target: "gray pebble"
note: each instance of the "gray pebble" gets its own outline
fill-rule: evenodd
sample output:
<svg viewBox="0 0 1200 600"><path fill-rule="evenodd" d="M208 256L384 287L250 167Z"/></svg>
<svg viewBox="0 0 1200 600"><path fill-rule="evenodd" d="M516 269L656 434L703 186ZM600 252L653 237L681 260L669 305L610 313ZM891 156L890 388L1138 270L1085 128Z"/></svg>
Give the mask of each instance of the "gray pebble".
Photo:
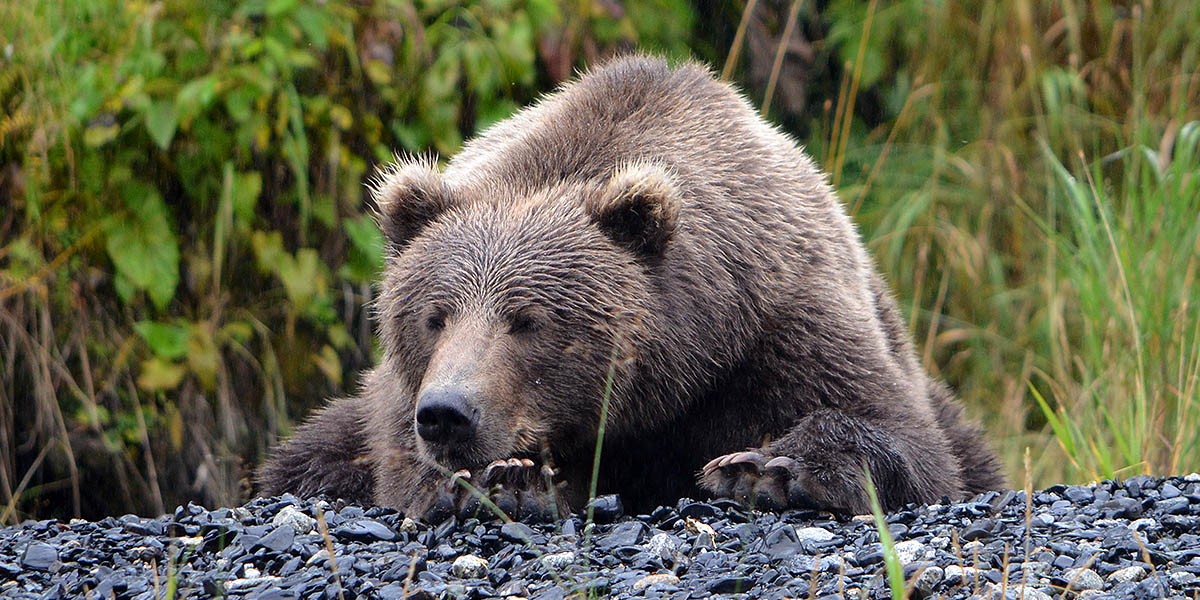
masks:
<svg viewBox="0 0 1200 600"><path fill-rule="evenodd" d="M1123 583L1140 581L1146 576L1146 569L1138 564L1113 571L1108 577L1109 581L1116 583Z"/></svg>
<svg viewBox="0 0 1200 600"><path fill-rule="evenodd" d="M1097 573L1091 569L1075 568L1067 570L1063 577L1066 581L1070 589L1078 591L1083 590L1097 590L1103 588L1103 581Z"/></svg>

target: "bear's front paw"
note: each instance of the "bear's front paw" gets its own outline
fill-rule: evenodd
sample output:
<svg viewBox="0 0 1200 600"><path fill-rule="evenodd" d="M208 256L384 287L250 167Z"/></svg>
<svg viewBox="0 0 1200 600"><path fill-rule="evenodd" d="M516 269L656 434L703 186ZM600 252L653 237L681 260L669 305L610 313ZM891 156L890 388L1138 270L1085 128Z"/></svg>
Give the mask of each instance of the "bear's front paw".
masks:
<svg viewBox="0 0 1200 600"><path fill-rule="evenodd" d="M746 451L733 453L715 458L704 466L700 475L700 486L717 497L734 499L749 507L764 510L778 510L788 508L812 508L817 506L805 489L808 478L799 461L785 456L768 456L756 451Z"/></svg>
<svg viewBox="0 0 1200 600"><path fill-rule="evenodd" d="M565 515L567 507L562 483L554 483L556 472L547 465L539 465L527 458L511 458L493 462L476 474L464 469L453 474L439 492L431 508L425 513L424 520L430 523L438 523L453 515L465 519L474 517L483 520L503 518L500 513L512 519L527 522L548 522Z"/></svg>

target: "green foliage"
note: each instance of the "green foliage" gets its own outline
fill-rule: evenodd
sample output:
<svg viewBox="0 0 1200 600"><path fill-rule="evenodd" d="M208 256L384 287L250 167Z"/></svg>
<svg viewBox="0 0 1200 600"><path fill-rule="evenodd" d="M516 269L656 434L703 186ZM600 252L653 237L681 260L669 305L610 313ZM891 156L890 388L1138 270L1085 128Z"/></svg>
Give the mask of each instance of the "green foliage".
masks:
<svg viewBox="0 0 1200 600"><path fill-rule="evenodd" d="M7 427L26 432L0 451L5 482L22 512L154 512L188 499L227 504L239 501L245 470L289 424L323 398L345 390L346 375L372 363L372 334L364 310L383 261L384 243L363 186L373 167L400 152L454 154L465 138L508 116L556 82L539 70L539 45L562 29L571 12L552 0L394 1L307 0L51 2L6 2L0 12L0 160L0 329L15 327L16 337L0 336L5 356L16 356L0 370ZM685 3L630 2L630 13L663 20L645 39L685 54L690 19ZM88 462L124 490L111 507L72 465L83 438L100 440L108 453ZM594 49L631 43L640 29L627 26L604 38L579 30ZM49 446L56 448L39 467L23 449ZM25 490L16 483L29 467L36 470Z"/></svg>

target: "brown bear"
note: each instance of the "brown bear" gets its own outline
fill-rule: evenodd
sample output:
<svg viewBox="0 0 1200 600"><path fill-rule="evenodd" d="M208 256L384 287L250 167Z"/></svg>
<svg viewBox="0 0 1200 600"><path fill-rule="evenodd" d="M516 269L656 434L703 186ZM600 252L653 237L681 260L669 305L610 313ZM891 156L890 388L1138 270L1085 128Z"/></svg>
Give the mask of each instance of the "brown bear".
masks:
<svg viewBox="0 0 1200 600"><path fill-rule="evenodd" d="M419 517L477 508L465 482L482 489L513 516L536 519L586 504L600 427L606 431L599 462L598 493L618 493L634 511L704 493L770 508L811 507L860 513L869 510L863 472L869 468L885 509L994 489L1003 481L978 427L965 422L949 389L922 371L895 302L825 177L793 141L760 118L744 98L701 66L634 56L612 60L477 137L440 172L432 160L404 160L381 173L374 191L390 252L375 309L384 350L382 362L366 376L359 397L335 400L275 450L259 474L264 493L322 494L392 506Z"/></svg>

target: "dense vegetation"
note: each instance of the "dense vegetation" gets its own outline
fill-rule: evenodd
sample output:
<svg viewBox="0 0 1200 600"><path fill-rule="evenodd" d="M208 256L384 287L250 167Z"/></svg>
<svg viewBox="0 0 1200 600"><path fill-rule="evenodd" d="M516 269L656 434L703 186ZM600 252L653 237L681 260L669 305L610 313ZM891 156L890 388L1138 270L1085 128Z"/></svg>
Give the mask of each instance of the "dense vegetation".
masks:
<svg viewBox="0 0 1200 600"><path fill-rule="evenodd" d="M32 516L161 512L184 500L230 505L244 498L247 474L268 446L325 396L353 391L356 376L376 355L366 305L383 255L362 182L394 152L454 153L464 139L516 110L581 67L615 51L640 48L723 66L757 104L769 95L770 117L795 134L828 170L908 311L928 369L951 382L989 429L1016 481L1023 449L1032 445L1038 484L1144 472L1167 473L1200 469L1200 282L1200 38L1200 13L1170 4L1012 0L979 2L758 2L748 19L742 2L489 0L50 1L4 3L0 12L0 523Z"/></svg>

